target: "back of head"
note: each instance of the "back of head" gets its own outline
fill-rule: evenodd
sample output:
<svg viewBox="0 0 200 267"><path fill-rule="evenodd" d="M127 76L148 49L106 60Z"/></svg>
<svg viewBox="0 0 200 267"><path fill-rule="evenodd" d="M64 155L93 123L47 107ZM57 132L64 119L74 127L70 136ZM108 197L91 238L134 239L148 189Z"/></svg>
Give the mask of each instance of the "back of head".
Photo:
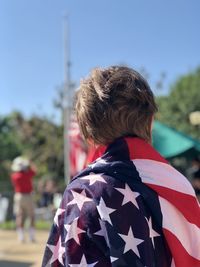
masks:
<svg viewBox="0 0 200 267"><path fill-rule="evenodd" d="M76 96L76 106L75 106L77 118L81 131L86 140L91 140L96 144L106 145L117 138L125 136L137 136L144 139L149 142L151 141L151 126L152 118L157 109L153 94L147 82L139 73L132 69L124 66L113 66L105 69L97 68L93 69L89 77L81 81L79 89Z"/></svg>
<svg viewBox="0 0 200 267"><path fill-rule="evenodd" d="M12 164L11 169L14 172L18 172L25 171L30 167L30 163L29 160L23 157L20 156L14 159Z"/></svg>

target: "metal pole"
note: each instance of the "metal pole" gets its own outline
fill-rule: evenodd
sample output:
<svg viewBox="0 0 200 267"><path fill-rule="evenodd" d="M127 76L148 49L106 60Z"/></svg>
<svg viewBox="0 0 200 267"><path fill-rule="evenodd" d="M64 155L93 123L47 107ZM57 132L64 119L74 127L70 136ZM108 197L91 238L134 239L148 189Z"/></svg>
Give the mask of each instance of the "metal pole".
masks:
<svg viewBox="0 0 200 267"><path fill-rule="evenodd" d="M63 117L64 131L63 135L64 139L64 175L65 183L68 184L70 177L70 168L69 153L70 149L69 136L69 129L71 108L70 81L70 63L69 42L69 21L68 16L64 16L64 77L63 104Z"/></svg>

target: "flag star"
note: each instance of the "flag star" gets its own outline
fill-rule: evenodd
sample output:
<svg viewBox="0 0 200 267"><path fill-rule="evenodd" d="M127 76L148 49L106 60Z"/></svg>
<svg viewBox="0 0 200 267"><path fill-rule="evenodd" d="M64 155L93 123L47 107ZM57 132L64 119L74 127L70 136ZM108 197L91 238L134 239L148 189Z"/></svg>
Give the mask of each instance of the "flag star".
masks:
<svg viewBox="0 0 200 267"><path fill-rule="evenodd" d="M152 219L150 216L149 220L146 218L149 228L149 237L151 238L153 245L154 249L155 248L154 239L154 237L157 237L161 235L159 234L153 229L152 224Z"/></svg>
<svg viewBox="0 0 200 267"><path fill-rule="evenodd" d="M78 218L79 217L75 218L73 222L70 224L65 224L64 226L67 231L67 233L65 241L66 242L71 239L73 238L76 242L76 243L80 245L79 239L78 235L81 233L84 233L85 231L78 227Z"/></svg>
<svg viewBox="0 0 200 267"><path fill-rule="evenodd" d="M112 263L117 260L118 260L118 258L110 256L111 263Z"/></svg>
<svg viewBox="0 0 200 267"><path fill-rule="evenodd" d="M99 157L96 161L91 164L87 165L92 169L98 164L98 165L101 164L105 164L106 162L104 159L100 158Z"/></svg>
<svg viewBox="0 0 200 267"><path fill-rule="evenodd" d="M65 252L65 247L62 246L61 241L61 236L60 236L58 241L56 245L55 246L53 245L47 244L47 246L51 251L53 253L50 260L47 265L50 265L57 260L64 266L63 259L63 257L62 257Z"/></svg>
<svg viewBox="0 0 200 267"><path fill-rule="evenodd" d="M126 203L130 202L134 205L139 209L139 207L137 203L136 199L140 194L137 192L133 192L130 187L126 184L125 185L125 189L121 188L116 188L116 190L122 193L124 197L123 200L122 205L126 204Z"/></svg>
<svg viewBox="0 0 200 267"><path fill-rule="evenodd" d="M127 266L127 262L124 261L123 256L123 249L120 245L120 248L114 248L112 245L110 252L110 260L113 266Z"/></svg>
<svg viewBox="0 0 200 267"><path fill-rule="evenodd" d="M97 174L95 174L91 173L91 174L85 177L80 178L80 179L85 180L89 180L89 185L92 185L97 182L107 183L103 177L102 178L103 173Z"/></svg>
<svg viewBox="0 0 200 267"><path fill-rule="evenodd" d="M99 218L99 222L101 227L101 229L93 234L97 235L102 236L105 238L107 244L109 244L109 242L107 232L105 228L105 223L101 220Z"/></svg>
<svg viewBox="0 0 200 267"><path fill-rule="evenodd" d="M136 238L135 238L131 227L130 226L128 233L128 235L119 234L124 241L125 243L124 253L125 253L130 250L131 250L139 257L140 257L139 252L137 246L143 242L144 240Z"/></svg>
<svg viewBox="0 0 200 267"><path fill-rule="evenodd" d="M75 192L76 191L71 190L73 196L73 200L68 203L67 206L69 205L76 204L77 204L77 205L79 209L80 210L81 210L85 202L89 202L93 201L92 199L87 197L85 191L86 190L84 190L79 193Z"/></svg>
<svg viewBox="0 0 200 267"><path fill-rule="evenodd" d="M54 219L54 223L58 226L59 226L58 221L58 217L65 212L65 209L58 208L55 215Z"/></svg>
<svg viewBox="0 0 200 267"><path fill-rule="evenodd" d="M106 231L105 230L104 224L100 218L99 220L100 226L101 226L100 230L94 233L95 235L104 236L105 236Z"/></svg>
<svg viewBox="0 0 200 267"><path fill-rule="evenodd" d="M69 264L70 267L91 267L96 266L94 265L98 262L91 263L93 264L88 264L86 260L84 253L81 259L81 262L78 264Z"/></svg>
<svg viewBox="0 0 200 267"><path fill-rule="evenodd" d="M106 205L102 197L101 198L99 204L98 206L97 204L97 209L102 220L108 221L112 226L112 223L109 215L116 210L111 208L108 208Z"/></svg>

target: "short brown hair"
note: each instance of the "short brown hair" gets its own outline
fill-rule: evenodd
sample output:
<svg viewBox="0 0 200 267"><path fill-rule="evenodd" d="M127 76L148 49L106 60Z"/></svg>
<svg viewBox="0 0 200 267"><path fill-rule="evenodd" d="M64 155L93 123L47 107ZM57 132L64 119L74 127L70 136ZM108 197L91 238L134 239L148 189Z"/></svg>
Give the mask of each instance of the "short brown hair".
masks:
<svg viewBox="0 0 200 267"><path fill-rule="evenodd" d="M82 133L86 140L89 139L93 140L95 144L106 145L120 137L134 135L144 139L149 142L151 141L151 125L152 117L157 110L157 108L153 94L146 80L136 71L128 67L122 66L112 66L106 69L100 68L96 68L92 70L89 77L81 81L79 90L78 90L75 101L75 109L78 122Z"/></svg>

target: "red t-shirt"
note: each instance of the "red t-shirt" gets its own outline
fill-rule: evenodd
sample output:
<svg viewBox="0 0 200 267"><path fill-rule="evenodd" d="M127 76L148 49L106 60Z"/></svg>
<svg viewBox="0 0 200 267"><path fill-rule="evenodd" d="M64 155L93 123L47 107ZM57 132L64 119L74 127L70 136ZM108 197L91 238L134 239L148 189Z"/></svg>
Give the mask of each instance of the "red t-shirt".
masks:
<svg viewBox="0 0 200 267"><path fill-rule="evenodd" d="M12 183L14 187L15 192L26 193L31 193L33 188L32 183L32 179L35 174L35 172L31 169L30 169L26 171L16 172L12 173L11 176Z"/></svg>

